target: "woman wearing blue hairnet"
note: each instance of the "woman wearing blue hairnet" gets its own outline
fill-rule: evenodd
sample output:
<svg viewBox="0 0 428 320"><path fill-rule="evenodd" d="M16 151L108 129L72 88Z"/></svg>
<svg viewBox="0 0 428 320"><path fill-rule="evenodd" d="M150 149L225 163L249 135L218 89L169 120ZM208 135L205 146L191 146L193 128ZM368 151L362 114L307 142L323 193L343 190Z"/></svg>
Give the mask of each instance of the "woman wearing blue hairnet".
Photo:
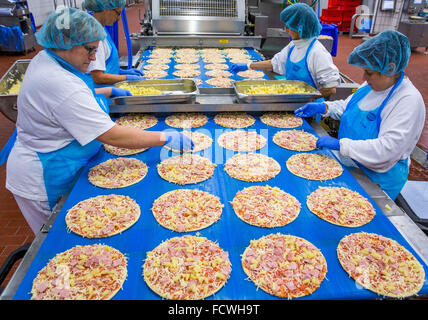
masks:
<svg viewBox="0 0 428 320"><path fill-rule="evenodd" d="M100 42L100 44L96 53L96 60L91 61L88 70L91 74L94 80L96 87L101 87L111 85L121 81L130 80L142 80L143 73L141 71L134 68L128 70L124 70L120 68L118 51L113 41L108 33L106 39ZM93 11L93 17L97 19L103 27L113 25L119 18L123 9L125 6L126 0L85 0L82 7L89 11Z"/></svg>
<svg viewBox="0 0 428 320"><path fill-rule="evenodd" d="M303 81L318 89L325 98L336 92L335 88L339 85L340 77L338 69L333 63L331 55L317 39L320 34L322 27L315 13L311 7L306 4L300 3L291 5L286 8L281 12L280 17L281 21L285 24L285 29L292 39L290 43L270 60L249 63L247 64L242 63L234 64L229 68L231 72L243 71L249 69L271 71L281 75L285 75L286 80L298 80Z"/></svg>
<svg viewBox="0 0 428 320"><path fill-rule="evenodd" d="M106 97L110 95L122 94L121 89L111 87L95 89L92 78L87 72L88 64L94 60L98 44L106 37L104 29L94 18L84 11L71 8L63 8L52 12L36 35L37 42L45 48L32 59L26 71L18 96L17 103L19 112L16 124L17 137L8 158L6 172L6 187L14 196L20 209L33 231L37 233L49 217L58 197L69 192L79 171L100 149L102 143L128 148L144 148L167 144L181 150L191 148L193 143L190 139L178 132L143 131L135 128L116 125L108 115L105 103L99 93L104 93Z"/></svg>
<svg viewBox="0 0 428 320"><path fill-rule="evenodd" d="M345 100L331 101L323 103L309 103L295 111L296 116L308 117L318 114L340 120L338 139L328 136L321 137L317 142L318 149L324 147L340 151L341 155L352 158L371 180L378 184L388 194L391 199L395 200L407 180L410 162L410 155L415 147L423 129L425 118L425 106L422 96L412 83L408 77L404 76L404 70L408 63L410 55L410 47L408 37L396 31L389 30L381 33L363 43L354 49L347 60L349 64L362 68L364 82L357 91Z"/></svg>

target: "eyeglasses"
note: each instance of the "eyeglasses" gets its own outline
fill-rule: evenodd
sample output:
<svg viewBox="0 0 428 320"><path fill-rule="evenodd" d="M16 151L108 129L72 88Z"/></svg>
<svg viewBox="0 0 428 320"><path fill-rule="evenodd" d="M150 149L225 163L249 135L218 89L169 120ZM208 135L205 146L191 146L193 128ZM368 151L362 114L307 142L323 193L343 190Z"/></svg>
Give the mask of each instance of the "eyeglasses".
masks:
<svg viewBox="0 0 428 320"><path fill-rule="evenodd" d="M96 55L98 48L96 48L90 47L84 44L81 45L88 51L88 55L91 55L95 53Z"/></svg>

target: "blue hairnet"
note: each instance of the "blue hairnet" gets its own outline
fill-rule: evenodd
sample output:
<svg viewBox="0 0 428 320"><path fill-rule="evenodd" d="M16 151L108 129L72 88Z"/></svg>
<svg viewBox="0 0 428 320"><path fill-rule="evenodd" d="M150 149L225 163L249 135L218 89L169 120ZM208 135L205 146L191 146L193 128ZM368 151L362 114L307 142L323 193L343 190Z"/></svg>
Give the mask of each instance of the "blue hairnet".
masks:
<svg viewBox="0 0 428 320"><path fill-rule="evenodd" d="M73 8L62 8L54 11L49 15L38 32L35 35L38 43L45 48L54 49L69 49L75 46L98 40L104 40L106 36L106 33L103 26L93 17L84 11Z"/></svg>
<svg viewBox="0 0 428 320"><path fill-rule="evenodd" d="M122 8L125 7L126 1L127 0L85 0L82 7L89 11L95 11L95 12L114 9L118 8Z"/></svg>
<svg viewBox="0 0 428 320"><path fill-rule="evenodd" d="M314 37L319 36L322 29L322 27L313 9L308 5L304 3L297 3L289 6L283 10L280 14L280 20L290 29L299 33L301 39L306 39Z"/></svg>
<svg viewBox="0 0 428 320"><path fill-rule="evenodd" d="M372 38L369 39L354 49L349 56L348 61L349 64L362 68L368 68L379 72L382 74L393 75L402 72L408 64L411 52L408 38L400 32L393 30L388 30L380 33Z"/></svg>

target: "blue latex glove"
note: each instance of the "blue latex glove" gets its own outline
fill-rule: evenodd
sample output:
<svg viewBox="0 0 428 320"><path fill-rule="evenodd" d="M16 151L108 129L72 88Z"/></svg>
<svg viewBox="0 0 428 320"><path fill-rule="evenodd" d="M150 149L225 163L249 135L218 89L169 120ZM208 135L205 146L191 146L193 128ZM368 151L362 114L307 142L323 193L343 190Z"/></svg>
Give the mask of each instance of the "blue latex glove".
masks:
<svg viewBox="0 0 428 320"><path fill-rule="evenodd" d="M171 149L183 151L188 150L190 150L194 148L194 144L192 140L192 139L181 133L176 131L166 131L165 134L166 139L165 144L165 146L167 146L171 148Z"/></svg>
<svg viewBox="0 0 428 320"><path fill-rule="evenodd" d="M126 75L126 80L129 81L140 80L144 80L143 77L135 75Z"/></svg>
<svg viewBox="0 0 428 320"><path fill-rule="evenodd" d="M128 96L132 96L131 92L129 90L113 87L112 88L112 89L110 97L113 98L111 97Z"/></svg>
<svg viewBox="0 0 428 320"><path fill-rule="evenodd" d="M234 63L236 64L232 64L229 68L229 71L233 73L236 73L242 71L246 71L248 68L246 63Z"/></svg>
<svg viewBox="0 0 428 320"><path fill-rule="evenodd" d="M325 113L326 109L326 106L324 102L320 102L322 103L308 103L302 107L299 108L294 111L294 114L298 117L309 117L313 116L317 114L321 114Z"/></svg>
<svg viewBox="0 0 428 320"><path fill-rule="evenodd" d="M316 145L317 148L322 148L324 147L335 150L340 150L340 144L338 139L328 136L323 136L317 140Z"/></svg>
<svg viewBox="0 0 428 320"><path fill-rule="evenodd" d="M132 69L128 69L126 70L120 69L119 74L122 75L132 75L143 76L143 72L134 68L130 68Z"/></svg>

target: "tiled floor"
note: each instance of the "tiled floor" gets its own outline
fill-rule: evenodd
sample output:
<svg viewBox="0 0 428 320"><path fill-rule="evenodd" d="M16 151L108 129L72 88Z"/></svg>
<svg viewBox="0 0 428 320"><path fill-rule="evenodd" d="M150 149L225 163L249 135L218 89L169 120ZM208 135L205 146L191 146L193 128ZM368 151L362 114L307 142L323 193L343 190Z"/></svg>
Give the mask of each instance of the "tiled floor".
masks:
<svg viewBox="0 0 428 320"><path fill-rule="evenodd" d="M12 195L5 187L5 177L6 165L0 166L0 265L2 265L7 257L11 252L27 242L31 242L34 238L34 235L21 214L16 204ZM428 105L428 83L425 78L428 73L428 56L421 51L412 53L409 65L406 70L411 79L415 85L421 92L424 98L426 105ZM357 38L351 39L346 35L341 35L339 41L340 50L338 50L338 56L334 58L335 64L339 67L340 71L355 81L361 82L361 69L347 65L347 58L352 49L362 41ZM139 33L141 28L138 17L140 8L142 16L144 9L142 4L137 4L126 9L130 33ZM25 55L0 55L0 76L2 76L17 59L31 59L41 48L38 46L35 51ZM14 129L14 124L7 119L0 113L0 147L4 146ZM428 171L413 161L409 178L410 180L421 180L428 181ZM119 33L120 45L119 52L120 56L127 55L126 41L125 41L121 24L119 23ZM428 150L428 120L425 128L424 135L419 142L419 146L426 151ZM1 286L5 286L9 280L13 272L12 271Z"/></svg>

